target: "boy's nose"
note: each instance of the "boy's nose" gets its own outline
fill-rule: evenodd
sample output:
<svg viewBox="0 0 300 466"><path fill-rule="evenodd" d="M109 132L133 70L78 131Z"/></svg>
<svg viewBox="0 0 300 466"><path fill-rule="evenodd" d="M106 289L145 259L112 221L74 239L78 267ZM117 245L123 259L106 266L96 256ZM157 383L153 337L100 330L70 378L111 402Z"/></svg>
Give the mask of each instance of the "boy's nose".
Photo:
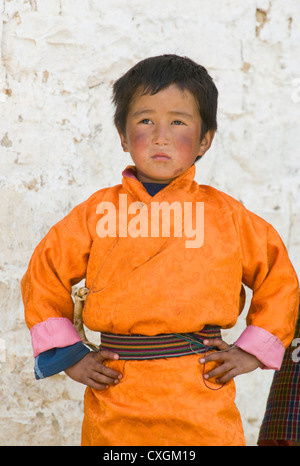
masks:
<svg viewBox="0 0 300 466"><path fill-rule="evenodd" d="M155 130L153 136L153 143L159 145L164 145L169 143L170 141L170 129L168 128L164 125L156 125Z"/></svg>

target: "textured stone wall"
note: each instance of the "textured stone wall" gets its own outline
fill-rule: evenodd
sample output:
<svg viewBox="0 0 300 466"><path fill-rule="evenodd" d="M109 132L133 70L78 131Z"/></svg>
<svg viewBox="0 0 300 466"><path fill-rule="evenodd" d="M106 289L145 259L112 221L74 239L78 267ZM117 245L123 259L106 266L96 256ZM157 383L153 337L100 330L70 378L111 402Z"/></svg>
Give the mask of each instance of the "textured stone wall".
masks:
<svg viewBox="0 0 300 466"><path fill-rule="evenodd" d="M24 323L20 289L20 281L34 248L54 223L60 219L75 205L100 188L120 182L120 172L131 160L122 151L112 122L111 83L140 59L162 53L176 53L189 56L209 69L220 91L219 130L212 148L197 166L197 182L210 184L234 196L277 228L286 244L296 269L300 267L299 213L300 79L300 10L298 0L153 0L149 3L139 0L0 0L1 17L0 26L1 59L0 64L0 294L1 298L0 363L0 445L78 445L80 441L83 387L60 374L50 379L36 382L33 376L33 361L29 333ZM242 414L248 445L255 444L273 373L259 370L237 378L237 402ZM232 342L245 326L243 315L236 328L225 335Z"/></svg>

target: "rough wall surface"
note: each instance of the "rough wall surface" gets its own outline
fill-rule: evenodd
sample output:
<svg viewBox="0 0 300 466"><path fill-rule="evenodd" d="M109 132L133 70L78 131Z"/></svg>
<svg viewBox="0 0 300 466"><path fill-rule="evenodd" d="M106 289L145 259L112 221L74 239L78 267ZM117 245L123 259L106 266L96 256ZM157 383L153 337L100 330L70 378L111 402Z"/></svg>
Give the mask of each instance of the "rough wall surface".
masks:
<svg viewBox="0 0 300 466"><path fill-rule="evenodd" d="M131 161L122 151L112 122L111 83L140 59L162 53L176 53L188 56L206 66L214 78L220 92L219 115L219 130L212 148L197 166L197 182L215 186L240 200L250 209L272 223L282 236L298 274L300 269L299 200L300 92L300 10L298 0L163 0L153 0L149 3L137 0L0 0L1 17L0 26L1 59L0 64L0 183L1 210L0 223L0 286L1 304L0 357L0 445L80 445L83 388L62 374L38 382L34 380L32 352L29 333L24 323L20 289L20 281L34 248L53 224L62 218L75 205L102 187L119 183L121 171ZM272 376L272 372L258 371L237 378L237 403L242 415L248 445L255 445ZM230 343L245 327L244 314L235 329L227 332L226 337Z"/></svg>

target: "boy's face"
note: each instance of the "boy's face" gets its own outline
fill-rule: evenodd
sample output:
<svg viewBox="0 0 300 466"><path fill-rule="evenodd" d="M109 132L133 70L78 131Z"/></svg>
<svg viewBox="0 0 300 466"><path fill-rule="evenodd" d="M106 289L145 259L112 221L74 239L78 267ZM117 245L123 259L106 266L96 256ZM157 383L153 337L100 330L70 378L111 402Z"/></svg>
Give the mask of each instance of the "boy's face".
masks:
<svg viewBox="0 0 300 466"><path fill-rule="evenodd" d="M173 84L153 95L137 93L130 105L126 123L126 134L120 134L122 147L125 152L129 152L136 167L138 180L145 182L168 183L188 169L195 161L198 156L202 156L210 148L214 135L214 131L207 132L200 142L201 134L201 119L197 103L193 95L188 90L182 91L177 85Z"/></svg>

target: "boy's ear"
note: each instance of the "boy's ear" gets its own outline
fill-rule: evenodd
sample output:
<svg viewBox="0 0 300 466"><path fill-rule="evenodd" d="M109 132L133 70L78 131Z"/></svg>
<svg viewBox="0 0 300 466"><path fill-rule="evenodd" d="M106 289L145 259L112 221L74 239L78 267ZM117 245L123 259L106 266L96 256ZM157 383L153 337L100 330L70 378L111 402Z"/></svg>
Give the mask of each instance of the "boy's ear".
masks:
<svg viewBox="0 0 300 466"><path fill-rule="evenodd" d="M120 138L121 144L122 147L124 152L128 152L128 146L127 142L126 135L124 135L118 128L118 133Z"/></svg>
<svg viewBox="0 0 300 466"><path fill-rule="evenodd" d="M201 138L199 149L198 156L201 157L208 151L213 141L215 134L216 131L214 130L209 130L209 132L208 130L202 139Z"/></svg>

